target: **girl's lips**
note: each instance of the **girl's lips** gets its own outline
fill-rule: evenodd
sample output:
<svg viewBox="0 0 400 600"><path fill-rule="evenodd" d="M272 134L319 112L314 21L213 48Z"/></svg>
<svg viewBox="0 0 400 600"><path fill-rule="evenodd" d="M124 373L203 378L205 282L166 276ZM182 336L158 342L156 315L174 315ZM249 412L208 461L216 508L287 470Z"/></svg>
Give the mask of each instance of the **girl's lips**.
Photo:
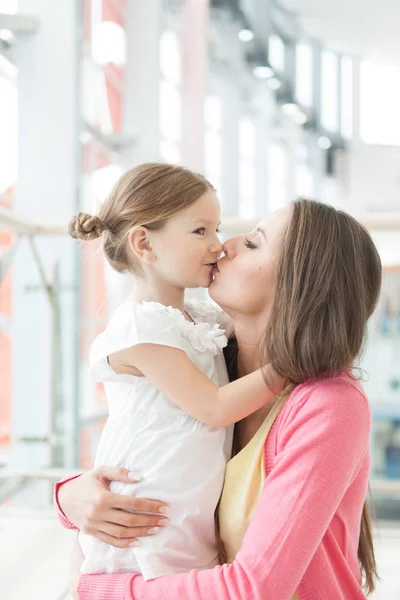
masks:
<svg viewBox="0 0 400 600"><path fill-rule="evenodd" d="M213 267L212 272L213 275L215 275L219 273L219 269L217 264L216 263Z"/></svg>
<svg viewBox="0 0 400 600"><path fill-rule="evenodd" d="M216 263L208 263L204 265L210 269L210 271L211 273L216 266Z"/></svg>

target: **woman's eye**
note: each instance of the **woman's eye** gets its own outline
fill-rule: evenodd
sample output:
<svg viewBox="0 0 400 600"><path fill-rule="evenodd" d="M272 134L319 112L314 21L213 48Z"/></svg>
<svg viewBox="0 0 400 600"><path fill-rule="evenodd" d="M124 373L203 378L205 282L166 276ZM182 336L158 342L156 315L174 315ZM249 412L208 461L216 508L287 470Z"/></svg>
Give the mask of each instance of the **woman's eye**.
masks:
<svg viewBox="0 0 400 600"><path fill-rule="evenodd" d="M247 239L246 238L245 243L244 241L246 247L252 249L256 249L257 247L254 243Z"/></svg>
<svg viewBox="0 0 400 600"><path fill-rule="evenodd" d="M204 235L205 233L205 228L203 227L201 228L199 228L194 231L195 234Z"/></svg>

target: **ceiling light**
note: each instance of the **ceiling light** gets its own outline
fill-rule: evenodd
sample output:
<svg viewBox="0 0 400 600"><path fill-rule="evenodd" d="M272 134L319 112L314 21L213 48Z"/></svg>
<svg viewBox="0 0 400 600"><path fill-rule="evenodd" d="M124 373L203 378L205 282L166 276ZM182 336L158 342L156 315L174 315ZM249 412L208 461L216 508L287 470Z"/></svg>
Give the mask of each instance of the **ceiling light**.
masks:
<svg viewBox="0 0 400 600"><path fill-rule="evenodd" d="M300 111L296 113L292 116L293 120L296 124L303 125L306 123L307 123L307 116L304 112L300 110Z"/></svg>
<svg viewBox="0 0 400 600"><path fill-rule="evenodd" d="M260 65L253 68L253 75L258 79L269 79L273 77L274 76L274 72L272 68L268 66L264 65Z"/></svg>
<svg viewBox="0 0 400 600"><path fill-rule="evenodd" d="M332 147L332 143L330 139L326 136L320 136L318 140L318 145L321 149L326 150L330 149Z"/></svg>
<svg viewBox="0 0 400 600"><path fill-rule="evenodd" d="M250 29L244 28L238 32L238 36L241 41L244 42L248 42L253 40L254 38L254 34Z"/></svg>
<svg viewBox="0 0 400 600"><path fill-rule="evenodd" d="M292 117L300 112L300 109L298 105L294 103L287 103L282 105L281 110L284 115Z"/></svg>
<svg viewBox="0 0 400 600"><path fill-rule="evenodd" d="M268 85L271 89L276 90L280 88L281 87L281 83L279 79L275 77L272 77L272 78L268 80Z"/></svg>
<svg viewBox="0 0 400 600"><path fill-rule="evenodd" d="M92 134L85 130L83 131L82 131L79 137L81 143L85 145L90 143L93 141L93 137Z"/></svg>
<svg viewBox="0 0 400 600"><path fill-rule="evenodd" d="M0 29L0 40L6 43L10 43L14 38L14 36L11 30L7 29Z"/></svg>

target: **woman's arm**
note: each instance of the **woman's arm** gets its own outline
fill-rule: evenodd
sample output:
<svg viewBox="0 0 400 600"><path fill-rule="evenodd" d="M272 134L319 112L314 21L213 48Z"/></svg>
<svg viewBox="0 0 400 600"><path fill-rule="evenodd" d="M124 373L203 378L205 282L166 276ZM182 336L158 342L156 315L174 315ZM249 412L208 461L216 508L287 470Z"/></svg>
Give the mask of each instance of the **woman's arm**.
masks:
<svg viewBox="0 0 400 600"><path fill-rule="evenodd" d="M255 600L289 600L296 590L327 530L347 488L357 475L368 448L370 425L370 414L366 398L352 387L343 383L326 386L317 383L306 396L289 410L280 426L277 455L264 487L263 493L244 539L242 547L233 563L209 570L165 577L145 582L141 576L126 574L81 576L78 588L80 600L214 600L241 600L246 597Z"/></svg>
<svg viewBox="0 0 400 600"><path fill-rule="evenodd" d="M109 357L109 365L118 373L129 372L136 368L152 382L154 386L190 415L212 427L225 427L235 423L251 414L276 396L283 388L284 380L268 365L250 374L224 386L220 387L208 378L190 359L183 351L176 348L154 344L139 344Z"/></svg>
<svg viewBox="0 0 400 600"><path fill-rule="evenodd" d="M150 528L157 526L165 526L168 508L163 502L142 498L116 494L109 491L109 485L111 481L118 481L132 484L137 481L126 469L118 467L109 467L103 466L92 470L80 476L76 475L55 484L54 499L57 515L62 525L69 529L79 529L105 542L117 547L125 548L138 537L147 536ZM135 514L127 511L140 511L153 514Z"/></svg>

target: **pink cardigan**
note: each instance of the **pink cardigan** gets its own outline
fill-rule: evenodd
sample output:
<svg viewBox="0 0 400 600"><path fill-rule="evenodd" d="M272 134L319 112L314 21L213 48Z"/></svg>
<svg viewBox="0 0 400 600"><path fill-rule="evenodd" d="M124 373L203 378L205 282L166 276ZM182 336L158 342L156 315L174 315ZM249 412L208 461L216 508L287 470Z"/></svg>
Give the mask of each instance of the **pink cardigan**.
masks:
<svg viewBox="0 0 400 600"><path fill-rule="evenodd" d="M361 588L357 553L362 507L367 494L370 458L369 445L371 418L368 402L360 384L345 373L338 378L309 381L295 389L288 399L269 434L265 451L267 478L263 494L243 541L243 545L233 564L207 570L163 577L147 582L138 574L81 575L78 588L79 600L289 600L296 590L301 600L358 600L366 598ZM72 526L58 507L58 515L64 526Z"/></svg>

